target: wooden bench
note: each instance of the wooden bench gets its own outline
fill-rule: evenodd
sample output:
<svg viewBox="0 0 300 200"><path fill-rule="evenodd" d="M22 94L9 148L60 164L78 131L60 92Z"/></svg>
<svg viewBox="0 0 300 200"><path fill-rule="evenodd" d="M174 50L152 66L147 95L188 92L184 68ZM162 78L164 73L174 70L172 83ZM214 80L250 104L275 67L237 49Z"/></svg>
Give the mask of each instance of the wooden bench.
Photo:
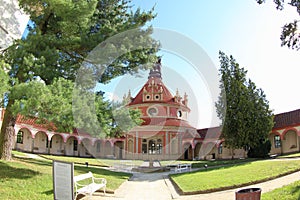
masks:
<svg viewBox="0 0 300 200"><path fill-rule="evenodd" d="M75 200L79 194L88 195L91 197L93 193L102 188L103 188L104 194L105 196L106 192L105 191L107 182L105 178L95 178L92 173L93 172L87 172L89 173L79 175L74 177L75 196Z"/></svg>
<svg viewBox="0 0 300 200"><path fill-rule="evenodd" d="M175 172L190 171L191 171L191 164L178 164L175 169Z"/></svg>

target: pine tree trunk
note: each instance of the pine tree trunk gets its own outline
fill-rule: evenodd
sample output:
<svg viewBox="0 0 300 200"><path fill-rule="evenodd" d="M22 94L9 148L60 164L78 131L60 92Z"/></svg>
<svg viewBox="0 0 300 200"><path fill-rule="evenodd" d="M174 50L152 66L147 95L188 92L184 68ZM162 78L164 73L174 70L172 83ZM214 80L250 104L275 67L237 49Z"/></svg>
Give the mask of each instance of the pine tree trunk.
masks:
<svg viewBox="0 0 300 200"><path fill-rule="evenodd" d="M15 131L14 127L16 122L16 117L14 117L12 113L8 110L6 110L4 116L4 118L2 124L0 135L0 159L3 160L11 160L12 156L12 152L14 141L15 135Z"/></svg>

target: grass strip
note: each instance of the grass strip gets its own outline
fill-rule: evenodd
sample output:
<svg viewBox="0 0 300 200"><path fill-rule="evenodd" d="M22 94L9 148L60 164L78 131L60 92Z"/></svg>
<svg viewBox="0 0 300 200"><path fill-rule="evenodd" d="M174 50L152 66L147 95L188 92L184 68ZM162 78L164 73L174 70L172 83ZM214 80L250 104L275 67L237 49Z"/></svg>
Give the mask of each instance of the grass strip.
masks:
<svg viewBox="0 0 300 200"><path fill-rule="evenodd" d="M90 166L91 165L103 167L108 167L113 166L116 164L120 164L121 162L121 160L116 159L112 159L94 158L89 158L77 157L63 156L45 155L40 154L41 157L52 160L58 160L62 161L71 162L78 164L83 164L84 166L85 162L88 162ZM144 162L141 160L124 160L128 163L131 163L132 165L137 166L141 165Z"/></svg>
<svg viewBox="0 0 300 200"><path fill-rule="evenodd" d="M288 185L281 188L278 188L272 191L267 193L263 193L261 197L262 200L293 200L300 199L300 181L297 181L293 183Z"/></svg>
<svg viewBox="0 0 300 200"><path fill-rule="evenodd" d="M300 157L300 153L293 153L295 154L290 154L279 156L277 157L280 158L296 158Z"/></svg>

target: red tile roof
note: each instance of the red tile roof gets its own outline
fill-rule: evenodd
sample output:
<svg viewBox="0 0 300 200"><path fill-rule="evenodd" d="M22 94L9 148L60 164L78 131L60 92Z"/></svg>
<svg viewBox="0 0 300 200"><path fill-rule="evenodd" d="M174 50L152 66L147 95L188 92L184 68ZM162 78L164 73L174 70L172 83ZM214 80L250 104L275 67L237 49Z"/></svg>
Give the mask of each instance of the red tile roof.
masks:
<svg viewBox="0 0 300 200"><path fill-rule="evenodd" d="M300 109L296 110L278 114L274 116L274 125L273 129L278 129L290 126L300 125ZM211 128L199 129L196 131L200 134L201 138L215 138L215 139L219 138L221 131L221 127L215 127Z"/></svg>
<svg viewBox="0 0 300 200"><path fill-rule="evenodd" d="M221 131L221 127L211 127L213 128L198 129L197 131L199 134L201 138L218 140L220 137Z"/></svg>
<svg viewBox="0 0 300 200"><path fill-rule="evenodd" d="M156 101L154 102L165 103L175 103L173 96L164 84L160 78L155 78L151 77L153 78L149 78L142 88L136 96L136 97L132 99L132 100L129 104L129 106L139 104L152 102L154 101L143 101L143 96L145 91L146 92L151 93L156 92L158 93L161 89L162 93L162 99ZM153 89L154 89L154 91L150 91Z"/></svg>
<svg viewBox="0 0 300 200"><path fill-rule="evenodd" d="M300 124L300 109L292 111L289 112L283 113L282 113L275 115L274 120L274 125L273 129L283 128L284 127L291 126L295 125Z"/></svg>
<svg viewBox="0 0 300 200"><path fill-rule="evenodd" d="M25 117L21 115L17 115L16 123L23 124L27 124L38 128L42 128L44 129L56 131L57 129L57 128L54 123L48 121L44 119L40 119L35 117Z"/></svg>
<svg viewBox="0 0 300 200"><path fill-rule="evenodd" d="M181 127L194 128L190 125L189 124L189 123L183 120L177 119L167 119L164 121L162 121L156 125L163 126L172 126Z"/></svg>

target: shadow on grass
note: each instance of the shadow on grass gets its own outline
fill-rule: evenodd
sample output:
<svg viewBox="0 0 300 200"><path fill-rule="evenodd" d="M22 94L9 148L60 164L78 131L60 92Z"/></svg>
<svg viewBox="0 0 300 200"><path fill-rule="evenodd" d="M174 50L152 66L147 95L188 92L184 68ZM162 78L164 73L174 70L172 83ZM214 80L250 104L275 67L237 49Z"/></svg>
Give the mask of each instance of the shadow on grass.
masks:
<svg viewBox="0 0 300 200"><path fill-rule="evenodd" d="M258 160L260 159L249 158L247 159L243 159L227 160L222 160L206 161L200 161L192 163L192 167L195 168L200 168L204 167L204 165L215 167L216 166L232 166L246 163L250 163Z"/></svg>
<svg viewBox="0 0 300 200"><path fill-rule="evenodd" d="M121 179L128 179L128 176L130 176L133 174L122 172L115 172L107 170L102 168L96 167L90 167L75 165L74 168L76 172L82 173L86 173L90 171L94 174L99 174L102 176L110 177L108 176L115 177L119 177Z"/></svg>
<svg viewBox="0 0 300 200"><path fill-rule="evenodd" d="M54 191L52 190L54 189L50 190L49 190L42 193L48 196L49 195L53 195Z"/></svg>
<svg viewBox="0 0 300 200"><path fill-rule="evenodd" d="M17 160L28 163L36 165L45 166L52 166L52 161L39 159L29 158L16 158L16 160Z"/></svg>
<svg viewBox="0 0 300 200"><path fill-rule="evenodd" d="M294 186L291 192L293 194L297 194L295 195L299 194L298 195L297 199L300 199L300 185L299 185L295 187Z"/></svg>
<svg viewBox="0 0 300 200"><path fill-rule="evenodd" d="M31 178L35 176L40 175L40 173L36 171L26 168L22 168L22 166L20 164L17 166L16 167L8 165L7 163L1 162L0 163L0 180L11 179L26 179Z"/></svg>
<svg viewBox="0 0 300 200"><path fill-rule="evenodd" d="M222 165L211 165L213 166L207 165L207 168L206 168L203 166L199 167L198 170L196 170L192 172L188 172L188 173L193 174L198 173L202 171L203 172L211 171L215 170L224 169L230 168L238 166L243 166L248 165L256 161L251 160L250 161L246 161L234 163L230 163ZM175 174L171 175L171 177L174 176L174 177L179 176L181 175L179 174Z"/></svg>

